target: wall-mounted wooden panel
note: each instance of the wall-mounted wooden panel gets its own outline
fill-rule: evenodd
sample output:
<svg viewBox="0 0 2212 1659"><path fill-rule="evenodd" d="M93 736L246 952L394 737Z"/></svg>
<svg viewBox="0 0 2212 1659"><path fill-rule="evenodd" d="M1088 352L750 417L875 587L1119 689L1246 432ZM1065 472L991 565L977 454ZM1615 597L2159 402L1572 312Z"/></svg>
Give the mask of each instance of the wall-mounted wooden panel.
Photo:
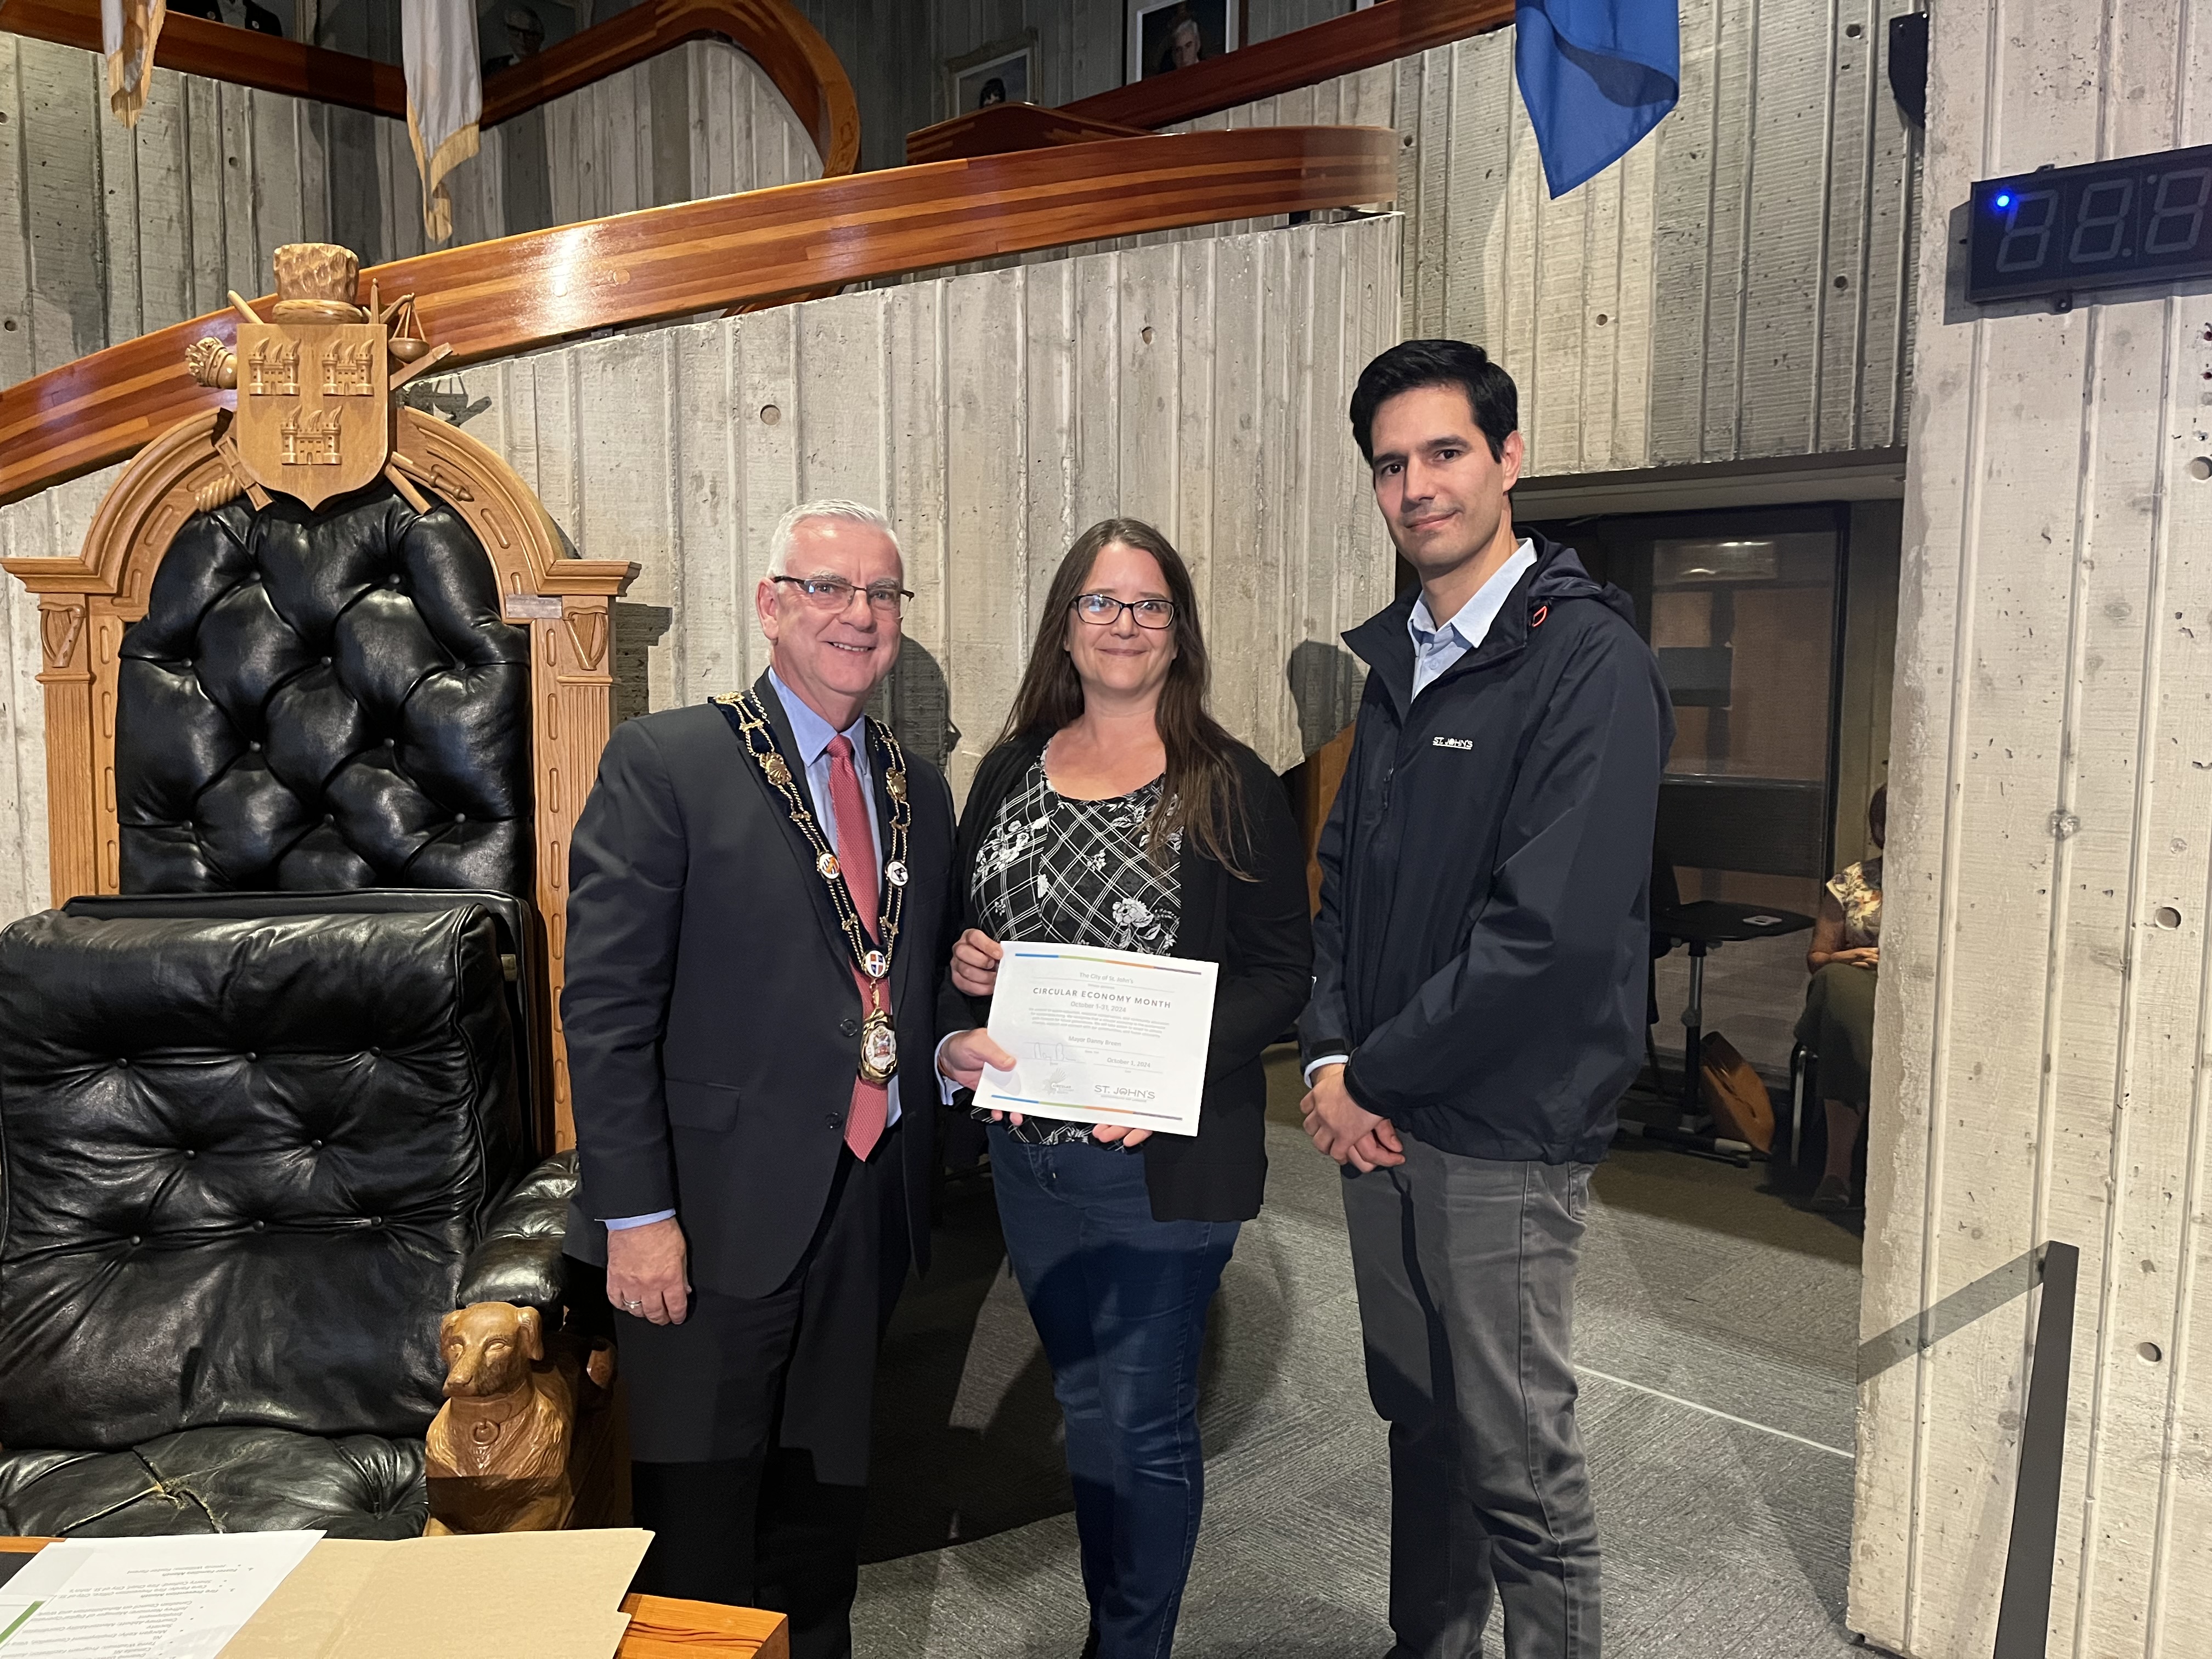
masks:
<svg viewBox="0 0 2212 1659"><path fill-rule="evenodd" d="M1988 1659L2004 1564L2034 1308L2024 1263L2051 1239L2081 1251L2049 1631L2017 1632L2021 1650L2081 1658L2192 1659L2212 1650L2212 299L2199 287L2113 296L2056 314L2041 303L1976 308L1960 298L1946 223L1975 179L2212 142L2212 19L2202 0L2112 0L2094 8L2017 0L1945 0L1933 13L1928 166L1895 680L1885 921L1875 1036L1851 1624L1881 1646L1923 1659Z"/></svg>
<svg viewBox="0 0 2212 1659"><path fill-rule="evenodd" d="M0 32L0 385L9 385L96 350L222 307L227 289L256 295L270 287L271 251L286 241L329 239L352 246L367 265L424 252L417 174L404 125L375 115L156 70L154 93L135 130L105 118L101 61L90 53ZM453 175L457 246L617 212L820 177L820 159L782 97L753 62L721 41L701 40L528 112L483 134L480 153Z"/></svg>
<svg viewBox="0 0 2212 1659"><path fill-rule="evenodd" d="M617 615L617 714L691 702L750 681L766 663L750 605L772 524L797 499L834 493L884 503L901 531L916 599L887 708L908 742L948 763L963 789L1006 714L1048 574L1076 533L1097 518L1124 511L1158 523L1193 564L1215 665L1214 710L1279 769L1294 764L1350 720L1359 680L1336 635L1389 600L1391 556L1342 418L1352 375L1397 335L1398 229L1381 218L1111 253L842 296L720 321L618 336L463 370L453 409L529 481L578 553L644 567ZM43 907L46 859L34 603L3 580L0 701L0 918ZM81 538L112 469L0 509L0 555L66 551Z"/></svg>

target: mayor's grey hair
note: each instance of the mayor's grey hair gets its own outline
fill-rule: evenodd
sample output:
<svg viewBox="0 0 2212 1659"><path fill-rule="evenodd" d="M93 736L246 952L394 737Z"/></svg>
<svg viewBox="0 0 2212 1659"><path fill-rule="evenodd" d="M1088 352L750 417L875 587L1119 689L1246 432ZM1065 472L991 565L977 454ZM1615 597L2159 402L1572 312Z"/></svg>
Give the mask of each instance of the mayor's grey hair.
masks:
<svg viewBox="0 0 2212 1659"><path fill-rule="evenodd" d="M880 529L890 540L903 566L903 553L891 525L884 514L873 507L848 500L825 498L799 503L786 513L775 526L770 538L768 576L789 575L788 557L797 526L810 519L838 519Z"/></svg>

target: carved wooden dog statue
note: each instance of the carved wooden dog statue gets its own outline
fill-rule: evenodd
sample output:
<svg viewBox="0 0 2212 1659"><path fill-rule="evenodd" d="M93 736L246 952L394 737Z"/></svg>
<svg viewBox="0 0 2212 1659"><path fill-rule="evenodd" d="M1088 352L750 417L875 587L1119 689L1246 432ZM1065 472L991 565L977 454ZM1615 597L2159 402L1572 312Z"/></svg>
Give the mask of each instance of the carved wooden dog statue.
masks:
<svg viewBox="0 0 2212 1659"><path fill-rule="evenodd" d="M442 1406L428 1431L426 1461L432 1517L425 1535L559 1529L574 1504L568 1463L578 1395L578 1367L573 1357L562 1352L548 1363L539 1311L504 1303L479 1303L448 1314L441 1323L441 1349L448 1367Z"/></svg>

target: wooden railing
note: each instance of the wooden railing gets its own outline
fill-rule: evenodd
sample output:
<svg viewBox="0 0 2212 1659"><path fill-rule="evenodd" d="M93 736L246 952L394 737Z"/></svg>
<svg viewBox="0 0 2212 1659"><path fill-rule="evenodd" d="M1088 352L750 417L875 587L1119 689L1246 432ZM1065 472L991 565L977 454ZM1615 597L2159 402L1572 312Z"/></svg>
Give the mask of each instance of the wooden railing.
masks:
<svg viewBox="0 0 2212 1659"><path fill-rule="evenodd" d="M1400 139L1390 129L1343 127L1268 127L1107 140L839 177L662 207L430 253L368 270L386 296L415 292L428 337L453 347L457 364L525 352L585 332L694 314L867 278L1122 234L1394 199ZM197 384L184 368L187 345L205 335L232 343L239 318L229 311L192 319L75 361L0 393L0 505L129 455L178 421L221 406L225 395Z"/></svg>
<svg viewBox="0 0 2212 1659"><path fill-rule="evenodd" d="M1377 0L1377 4L1048 111L1011 103L963 114L908 135L905 154L910 162L996 154L1045 143L1074 142L1067 134L1093 134L1098 126L1152 131L1395 60L1510 24L1514 15L1514 0Z"/></svg>
<svg viewBox="0 0 2212 1659"><path fill-rule="evenodd" d="M857 165L860 143L859 108L849 81L834 52L788 0L646 0L644 3L484 78L482 125L490 127L696 38L723 37L753 58L775 83L816 144L826 177L850 173ZM156 64L185 73L404 119L406 90L398 67L172 12L167 17L156 47ZM98 0L0 0L0 30L93 52L100 48Z"/></svg>

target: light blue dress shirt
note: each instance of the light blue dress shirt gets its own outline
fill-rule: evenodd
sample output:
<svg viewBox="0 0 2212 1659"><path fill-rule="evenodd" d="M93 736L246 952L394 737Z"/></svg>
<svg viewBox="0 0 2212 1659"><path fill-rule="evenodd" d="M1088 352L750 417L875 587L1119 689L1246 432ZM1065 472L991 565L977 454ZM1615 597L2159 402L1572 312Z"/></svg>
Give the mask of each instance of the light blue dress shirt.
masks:
<svg viewBox="0 0 2212 1659"><path fill-rule="evenodd" d="M1407 624L1415 649L1412 694L1415 697L1462 659L1483 643L1510 592L1536 560L1531 541L1523 538L1512 555L1441 629L1436 625L1424 596L1417 600ZM1340 1054L1317 1057L1304 1068L1304 1079L1310 1089L1315 1073L1322 1066L1347 1063L1348 1056Z"/></svg>
<svg viewBox="0 0 2212 1659"><path fill-rule="evenodd" d="M837 732L787 686L772 668L768 677L789 720L817 823L842 860L844 854L830 801L831 759L827 751ZM843 732L854 748L853 762L864 801L872 805L868 816L872 857L881 872L881 827L873 808L872 758L869 753L864 714ZM604 1224L611 1231L619 1231L672 1218L673 1209L637 1216L607 1219ZM896 1075L889 1081L885 1129L900 1121L899 1079Z"/></svg>
<svg viewBox="0 0 2212 1659"><path fill-rule="evenodd" d="M1415 697L1467 653L1480 647L1515 585L1536 561L1531 541L1523 538L1514 553L1440 629L1432 619L1425 595L1417 600L1407 624L1416 651L1411 694Z"/></svg>

